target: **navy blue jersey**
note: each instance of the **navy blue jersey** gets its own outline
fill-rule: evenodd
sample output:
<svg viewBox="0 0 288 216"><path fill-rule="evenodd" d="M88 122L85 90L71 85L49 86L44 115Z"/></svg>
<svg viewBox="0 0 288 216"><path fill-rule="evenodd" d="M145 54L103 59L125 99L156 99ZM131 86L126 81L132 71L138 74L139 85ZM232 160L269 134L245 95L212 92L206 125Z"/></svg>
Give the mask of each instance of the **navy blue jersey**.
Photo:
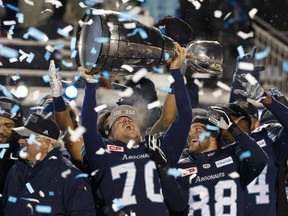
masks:
<svg viewBox="0 0 288 216"><path fill-rule="evenodd" d="M128 148L126 144L119 141L112 141L104 140L97 129L97 113L93 110L96 106L96 89L94 84L86 83L85 93L82 111L82 124L88 131L83 135L87 160L90 170L92 170L93 182L99 189L105 206L104 211L106 215L118 215L122 212L130 216L134 213L138 216L157 215L166 216L168 212L161 193L161 187L159 177L154 162L147 153L144 142L140 142L138 145ZM189 131L192 119L192 115L190 103L186 88L185 89L183 78L179 70L175 70L171 72L175 81L174 85L174 89L177 108L177 115L175 120L168 129L162 138L162 150L167 156L167 160L170 166L175 166L179 159L180 155L183 150Z"/></svg>
<svg viewBox="0 0 288 216"><path fill-rule="evenodd" d="M265 166L267 161L267 157L260 147L256 144L255 140L251 139L247 134L243 133L238 135L236 141L241 149L238 149L239 153L235 154L231 153L233 151L221 150L223 149L202 153L192 153L188 156L180 160L177 166L183 176L176 178L182 193L175 193L175 189L171 192L168 187L171 187L173 179L169 181L161 181L163 189L163 194L169 206L173 211L178 212L184 210L189 204L189 215L200 215L204 216L221 215L243 215L244 209L245 186L249 184L253 179L259 175ZM177 200L182 200L184 196L186 206L180 204ZM252 156L246 157L242 156L249 151Z"/></svg>

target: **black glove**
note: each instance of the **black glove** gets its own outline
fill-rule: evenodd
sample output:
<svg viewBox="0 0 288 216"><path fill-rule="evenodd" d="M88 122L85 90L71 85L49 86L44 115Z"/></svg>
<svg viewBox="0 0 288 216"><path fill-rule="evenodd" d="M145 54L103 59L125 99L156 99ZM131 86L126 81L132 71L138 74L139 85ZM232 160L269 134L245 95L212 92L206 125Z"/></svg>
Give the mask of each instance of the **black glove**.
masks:
<svg viewBox="0 0 288 216"><path fill-rule="evenodd" d="M233 120L229 114L225 111L225 107L214 106L210 106L207 114L208 120L213 124L217 126L222 129L227 130L230 132L233 137L235 137L242 133L241 129L238 126Z"/></svg>
<svg viewBox="0 0 288 216"><path fill-rule="evenodd" d="M247 53L243 56L242 57L238 56L237 58L237 62L235 71L233 77L233 81L235 81L236 76L245 73L250 73L254 76L258 77L259 72L264 70L266 68L263 66L256 66L254 65L254 70L250 71L249 70L241 69L239 68L239 64L240 62L244 62L254 64L255 58L256 53L257 49L255 45L251 50L250 53Z"/></svg>
<svg viewBox="0 0 288 216"><path fill-rule="evenodd" d="M169 167L166 158L165 154L162 151L160 147L161 145L161 139L153 135L147 135L145 138L146 142L146 146L148 150L151 155L151 157L154 161L158 172L160 177L160 178L164 178L168 177L168 169Z"/></svg>
<svg viewBox="0 0 288 216"><path fill-rule="evenodd" d="M243 88L241 89L235 89L234 92L235 94L239 94L247 98L257 100L261 100L262 97L267 95L264 90L263 88L257 80L250 74L241 74L236 76L236 81L240 83Z"/></svg>

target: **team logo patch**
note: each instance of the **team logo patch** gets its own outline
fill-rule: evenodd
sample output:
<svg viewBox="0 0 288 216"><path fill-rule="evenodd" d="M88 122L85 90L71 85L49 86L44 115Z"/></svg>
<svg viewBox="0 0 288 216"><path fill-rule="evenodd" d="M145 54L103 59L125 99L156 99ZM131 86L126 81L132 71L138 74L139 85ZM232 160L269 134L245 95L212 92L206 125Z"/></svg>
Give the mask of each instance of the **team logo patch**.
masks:
<svg viewBox="0 0 288 216"><path fill-rule="evenodd" d="M228 165L233 163L233 160L231 156L226 158L225 158L221 160L215 162L217 168Z"/></svg>
<svg viewBox="0 0 288 216"><path fill-rule="evenodd" d="M209 164L203 164L203 168L206 169L210 168L212 166Z"/></svg>
<svg viewBox="0 0 288 216"><path fill-rule="evenodd" d="M197 167L189 167L191 168L181 169L182 177L194 174L197 174L198 172L198 171Z"/></svg>
<svg viewBox="0 0 288 216"><path fill-rule="evenodd" d="M109 145L108 143L107 148L107 150L111 151L120 152L124 152L124 147L113 145Z"/></svg>
<svg viewBox="0 0 288 216"><path fill-rule="evenodd" d="M267 145L266 144L266 143L264 139L257 141L257 144L262 148Z"/></svg>

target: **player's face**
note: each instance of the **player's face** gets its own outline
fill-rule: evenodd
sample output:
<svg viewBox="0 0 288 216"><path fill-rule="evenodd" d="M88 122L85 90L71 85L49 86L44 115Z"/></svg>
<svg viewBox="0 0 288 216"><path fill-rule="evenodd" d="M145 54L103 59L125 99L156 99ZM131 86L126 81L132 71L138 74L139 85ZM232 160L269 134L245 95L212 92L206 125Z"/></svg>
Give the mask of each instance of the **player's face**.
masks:
<svg viewBox="0 0 288 216"><path fill-rule="evenodd" d="M16 127L15 126L15 122L12 120L8 118L0 116L0 144L8 143L10 140L12 136L12 128Z"/></svg>
<svg viewBox="0 0 288 216"><path fill-rule="evenodd" d="M191 126L188 138L188 142L189 152L200 153L200 152L204 152L212 150L214 150L210 144L210 136L203 136L205 132L207 132L205 125L200 123L193 123Z"/></svg>
<svg viewBox="0 0 288 216"><path fill-rule="evenodd" d="M111 131L112 131L112 137L117 140L127 143L131 140L135 141L135 144L138 144L141 139L141 136L139 128L133 120L127 117L120 117L113 123Z"/></svg>

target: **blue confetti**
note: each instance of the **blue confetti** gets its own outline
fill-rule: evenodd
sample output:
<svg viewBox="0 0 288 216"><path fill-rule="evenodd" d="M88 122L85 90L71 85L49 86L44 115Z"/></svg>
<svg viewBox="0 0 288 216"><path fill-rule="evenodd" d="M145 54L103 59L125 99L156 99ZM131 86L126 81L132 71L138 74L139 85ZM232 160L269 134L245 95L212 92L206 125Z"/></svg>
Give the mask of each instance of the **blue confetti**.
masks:
<svg viewBox="0 0 288 216"><path fill-rule="evenodd" d="M82 178L88 178L88 174L84 173L82 173L78 174L76 177L75 175L75 179Z"/></svg>
<svg viewBox="0 0 288 216"><path fill-rule="evenodd" d="M73 62L69 62L62 60L61 63L66 67L73 67Z"/></svg>
<svg viewBox="0 0 288 216"><path fill-rule="evenodd" d="M109 42L109 38L107 37L97 37L93 40L97 43L108 43Z"/></svg>
<svg viewBox="0 0 288 216"><path fill-rule="evenodd" d="M11 25L9 29L9 34L13 35L14 33L14 31L15 25Z"/></svg>
<svg viewBox="0 0 288 216"><path fill-rule="evenodd" d="M138 32L140 36L143 40L144 39L148 38L148 36L146 32L145 32L143 28L137 28L131 33L127 34L128 37L136 35Z"/></svg>
<svg viewBox="0 0 288 216"><path fill-rule="evenodd" d="M58 27L57 32L58 34L62 36L67 38L69 36L69 32L64 32L63 29L59 28Z"/></svg>
<svg viewBox="0 0 288 216"><path fill-rule="evenodd" d="M49 40L49 39L46 34L41 31L38 29L34 27L29 27L28 30L27 35L28 33L28 36L24 35L27 37L30 36L35 39L39 41L44 41L44 42Z"/></svg>
<svg viewBox="0 0 288 216"><path fill-rule="evenodd" d="M239 158L241 161L247 158L250 158L251 156L251 152L249 151L245 151L243 152L242 152Z"/></svg>
<svg viewBox="0 0 288 216"><path fill-rule="evenodd" d="M9 143L3 143L5 144L2 144L1 143L0 148L9 148L10 147Z"/></svg>
<svg viewBox="0 0 288 216"><path fill-rule="evenodd" d="M104 71L102 74L105 79L108 80L110 79L110 73L108 71Z"/></svg>
<svg viewBox="0 0 288 216"><path fill-rule="evenodd" d="M26 58L26 62L31 63L33 60L35 56L35 54L31 52L30 53L27 59Z"/></svg>
<svg viewBox="0 0 288 216"><path fill-rule="evenodd" d="M71 51L75 50L76 46L76 37L72 37L70 43L70 50L73 50Z"/></svg>
<svg viewBox="0 0 288 216"><path fill-rule="evenodd" d="M206 127L207 130L218 131L219 131L219 127L207 124Z"/></svg>
<svg viewBox="0 0 288 216"><path fill-rule="evenodd" d="M77 54L77 50L73 50L71 54L70 58L75 58Z"/></svg>
<svg viewBox="0 0 288 216"><path fill-rule="evenodd" d="M12 48L4 46L1 43L0 46L0 56L2 56L8 58L18 58L19 53L18 50L16 50Z"/></svg>
<svg viewBox="0 0 288 216"><path fill-rule="evenodd" d="M0 88L3 94L10 99L13 99L13 95L7 90L7 88L0 84Z"/></svg>
<svg viewBox="0 0 288 216"><path fill-rule="evenodd" d="M271 50L271 48L269 47L264 50L264 51L256 53L255 55L255 59L258 60L260 60L266 58L269 54Z"/></svg>
<svg viewBox="0 0 288 216"><path fill-rule="evenodd" d="M4 159L3 158L7 150L6 148L3 148L0 153L0 159ZM2 144L1 143L1 145L2 145Z"/></svg>
<svg viewBox="0 0 288 216"><path fill-rule="evenodd" d="M50 59L51 55L52 54L48 51L47 50L44 56L45 60L48 61Z"/></svg>
<svg viewBox="0 0 288 216"><path fill-rule="evenodd" d="M207 137L211 136L211 132L210 132L204 131L206 132L201 133L198 140L200 141L198 142L203 142L205 138L206 137Z"/></svg>
<svg viewBox="0 0 288 216"><path fill-rule="evenodd" d="M245 52L242 46L241 45L237 47L237 50L239 54L239 57L242 58L245 54Z"/></svg>
<svg viewBox="0 0 288 216"><path fill-rule="evenodd" d="M49 196L54 196L56 194L52 191L49 191L48 195L49 193Z"/></svg>
<svg viewBox="0 0 288 216"><path fill-rule="evenodd" d="M97 51L93 46L90 52L90 53L95 55L97 52Z"/></svg>
<svg viewBox="0 0 288 216"><path fill-rule="evenodd" d="M25 185L30 193L31 194L33 194L35 192L33 188L29 182L25 184Z"/></svg>
<svg viewBox="0 0 288 216"><path fill-rule="evenodd" d="M8 202L16 203L17 202L17 198L13 196L9 196L8 198Z"/></svg>
<svg viewBox="0 0 288 216"><path fill-rule="evenodd" d="M122 204L121 203L118 199L113 199L113 201L112 201L116 208L113 208L113 209L115 212L120 210L120 209L124 208L124 205Z"/></svg>
<svg viewBox="0 0 288 216"><path fill-rule="evenodd" d="M170 54L165 52L164 57L165 60L167 60L171 58Z"/></svg>
<svg viewBox="0 0 288 216"><path fill-rule="evenodd" d="M60 44L53 46L54 51L55 50L58 50L64 48L65 46L65 44L64 43L60 43Z"/></svg>
<svg viewBox="0 0 288 216"><path fill-rule="evenodd" d="M49 83L50 82L50 78L49 75L43 75L42 78L45 83Z"/></svg>
<svg viewBox="0 0 288 216"><path fill-rule="evenodd" d="M20 106L16 104L10 109L10 112L12 116L16 115L20 108Z"/></svg>
<svg viewBox="0 0 288 216"><path fill-rule="evenodd" d="M284 60L282 63L282 68L284 72L288 72L288 60Z"/></svg>
<svg viewBox="0 0 288 216"><path fill-rule="evenodd" d="M36 137L35 134L31 134L28 139L27 142L29 144L33 144L35 140Z"/></svg>
<svg viewBox="0 0 288 216"><path fill-rule="evenodd" d="M39 213L45 213L50 214L52 211L52 207L47 205L36 205L35 211Z"/></svg>
<svg viewBox="0 0 288 216"><path fill-rule="evenodd" d="M17 13L16 16L18 20L18 23L23 23L24 21L24 14L22 13Z"/></svg>
<svg viewBox="0 0 288 216"><path fill-rule="evenodd" d="M181 173L178 169L174 168L169 168L168 171L168 175L176 177L180 177L181 175Z"/></svg>
<svg viewBox="0 0 288 216"><path fill-rule="evenodd" d="M16 12L19 12L19 8L11 4L7 3L6 6L8 8Z"/></svg>
<svg viewBox="0 0 288 216"><path fill-rule="evenodd" d="M96 64L91 62L86 62L85 66L86 65L87 66L91 66L95 68L96 66Z"/></svg>
<svg viewBox="0 0 288 216"><path fill-rule="evenodd" d="M160 86L160 90L163 91L167 91L165 92L171 93L172 91L172 89L170 87L166 86Z"/></svg>
<svg viewBox="0 0 288 216"><path fill-rule="evenodd" d="M163 74L164 72L163 68L159 67L161 68L158 68L154 66L153 65L152 70L160 74Z"/></svg>

